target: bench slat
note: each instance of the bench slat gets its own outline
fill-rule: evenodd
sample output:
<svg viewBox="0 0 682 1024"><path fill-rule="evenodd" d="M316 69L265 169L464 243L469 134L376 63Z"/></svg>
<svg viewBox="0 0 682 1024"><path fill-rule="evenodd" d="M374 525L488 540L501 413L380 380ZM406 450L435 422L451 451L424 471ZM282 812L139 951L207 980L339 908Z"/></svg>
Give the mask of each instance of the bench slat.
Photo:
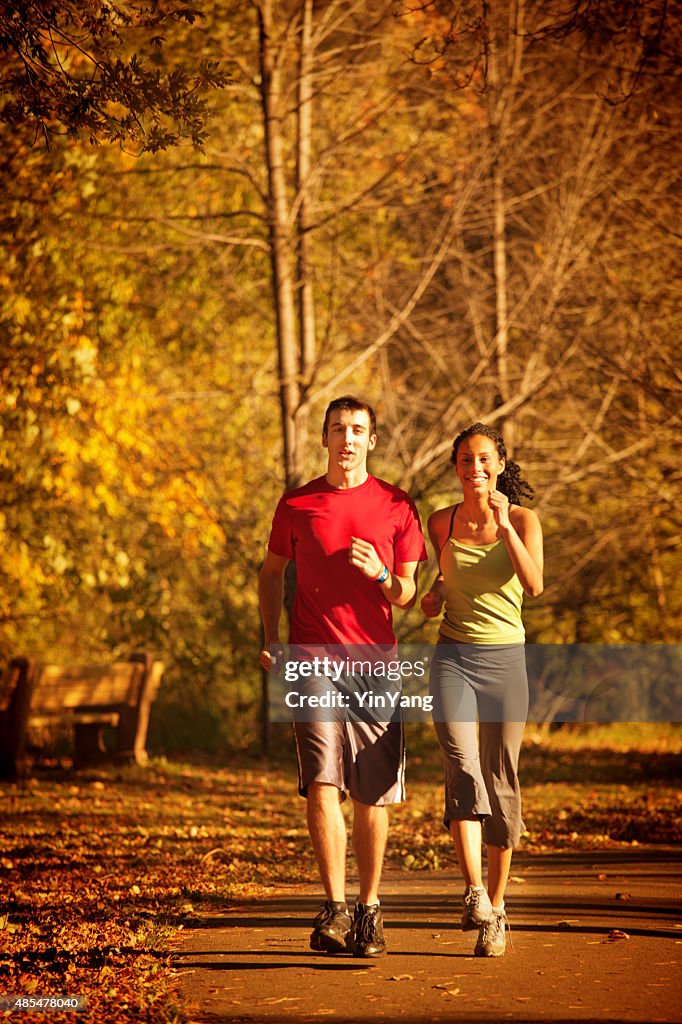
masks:
<svg viewBox="0 0 682 1024"><path fill-rule="evenodd" d="M89 666L66 667L57 665L40 665L37 671L31 701L31 718L43 712L58 712L69 708L121 705L129 702L136 692L135 684L141 675L142 667L135 663L115 663L107 667Z"/></svg>
<svg viewBox="0 0 682 1024"><path fill-rule="evenodd" d="M120 720L120 714L116 712L93 711L88 712L75 711L67 714L46 714L30 715L29 726L38 728L57 725L92 724L117 726Z"/></svg>

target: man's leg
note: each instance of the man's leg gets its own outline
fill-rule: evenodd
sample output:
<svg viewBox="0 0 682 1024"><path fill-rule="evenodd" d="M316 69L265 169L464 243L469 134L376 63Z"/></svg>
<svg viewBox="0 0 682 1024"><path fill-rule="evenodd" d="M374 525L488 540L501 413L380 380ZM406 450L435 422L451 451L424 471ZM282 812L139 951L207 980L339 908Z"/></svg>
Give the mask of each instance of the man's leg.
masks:
<svg viewBox="0 0 682 1024"><path fill-rule="evenodd" d="M306 798L306 812L308 828L326 898L325 904L315 918L309 946L316 952L345 953L352 922L345 900L345 862L347 839L345 821L339 804L344 787L343 763L344 729L343 722L295 722L295 732L299 772L299 793Z"/></svg>
<svg viewBox="0 0 682 1024"><path fill-rule="evenodd" d="M335 785L326 783L310 783L307 788L307 817L308 827L327 901L315 920L310 938L311 948L317 952L342 953L347 951L347 942L352 923L345 900L345 859L347 839L345 822L340 807L339 790Z"/></svg>
<svg viewBox="0 0 682 1024"><path fill-rule="evenodd" d="M317 862L322 883L329 900L341 903L345 901L345 863L347 838L345 821L340 806L338 787L324 783L310 783L307 788L307 824Z"/></svg>
<svg viewBox="0 0 682 1024"><path fill-rule="evenodd" d="M379 900L379 886L388 832L388 812L386 806L372 806L353 800L354 815L353 824L353 846L357 863L360 884L359 901L364 904L376 904Z"/></svg>
<svg viewBox="0 0 682 1024"><path fill-rule="evenodd" d="M387 723L363 721L351 723L348 732L348 749L351 756L349 775L349 790L353 804L353 845L359 873L359 896L355 907L351 942L354 956L363 958L382 956L387 951L383 931L383 918L379 900L379 888L388 832L388 804L398 802L404 798L404 740L401 722Z"/></svg>
<svg viewBox="0 0 682 1024"><path fill-rule="evenodd" d="M354 799L353 843L358 869L360 890L355 909L351 943L355 957L377 957L386 953L386 944L384 939L382 911L379 902L379 887L388 831L388 812L386 807L362 803Z"/></svg>

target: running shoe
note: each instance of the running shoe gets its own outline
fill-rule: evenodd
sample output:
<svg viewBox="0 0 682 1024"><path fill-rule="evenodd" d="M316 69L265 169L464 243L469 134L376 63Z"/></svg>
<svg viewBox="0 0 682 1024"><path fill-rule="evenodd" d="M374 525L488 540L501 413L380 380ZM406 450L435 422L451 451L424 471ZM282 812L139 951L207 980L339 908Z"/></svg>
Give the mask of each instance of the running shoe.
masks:
<svg viewBox="0 0 682 1024"><path fill-rule="evenodd" d="M346 904L327 900L315 919L310 939L310 948L317 952L324 952L335 953L348 952L347 942L351 931L351 920Z"/></svg>
<svg viewBox="0 0 682 1024"><path fill-rule="evenodd" d="M386 954L386 945L383 932L383 921L381 909L379 904L365 905L358 902L356 904L351 936L350 945L354 956L360 958L378 957Z"/></svg>
<svg viewBox="0 0 682 1024"><path fill-rule="evenodd" d="M492 906L488 894L484 888L468 885L464 895L464 909L462 917L462 931L468 931L478 929L490 919L492 914Z"/></svg>

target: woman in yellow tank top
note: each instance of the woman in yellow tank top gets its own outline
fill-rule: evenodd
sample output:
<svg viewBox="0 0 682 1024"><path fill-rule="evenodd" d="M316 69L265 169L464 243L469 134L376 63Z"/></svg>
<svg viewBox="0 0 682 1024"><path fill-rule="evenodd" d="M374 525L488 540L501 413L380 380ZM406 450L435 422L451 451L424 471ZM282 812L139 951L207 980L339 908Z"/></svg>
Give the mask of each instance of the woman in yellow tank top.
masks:
<svg viewBox="0 0 682 1024"><path fill-rule="evenodd" d="M505 894L513 851L523 829L517 767L528 702L521 607L523 595L538 596L543 590L543 554L541 525L535 513L518 503L533 493L508 455L500 433L478 422L457 436L451 456L463 493L462 502L436 511L427 523L440 571L420 605L426 617L437 617L445 605L430 681L434 702L434 723L445 760L445 826L450 831L466 886L462 930L478 930L475 955L500 956L505 952ZM482 842L487 846L488 888L482 884Z"/></svg>

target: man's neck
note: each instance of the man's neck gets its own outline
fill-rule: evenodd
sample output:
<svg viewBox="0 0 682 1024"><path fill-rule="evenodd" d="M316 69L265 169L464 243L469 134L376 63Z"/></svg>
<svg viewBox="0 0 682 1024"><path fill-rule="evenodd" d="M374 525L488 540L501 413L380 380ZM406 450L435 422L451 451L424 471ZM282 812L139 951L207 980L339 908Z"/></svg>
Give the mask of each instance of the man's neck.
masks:
<svg viewBox="0 0 682 1024"><path fill-rule="evenodd" d="M347 473L337 466L328 467L325 479L331 486L337 489L349 489L357 487L363 484L367 480L369 475L366 467L359 467Z"/></svg>

